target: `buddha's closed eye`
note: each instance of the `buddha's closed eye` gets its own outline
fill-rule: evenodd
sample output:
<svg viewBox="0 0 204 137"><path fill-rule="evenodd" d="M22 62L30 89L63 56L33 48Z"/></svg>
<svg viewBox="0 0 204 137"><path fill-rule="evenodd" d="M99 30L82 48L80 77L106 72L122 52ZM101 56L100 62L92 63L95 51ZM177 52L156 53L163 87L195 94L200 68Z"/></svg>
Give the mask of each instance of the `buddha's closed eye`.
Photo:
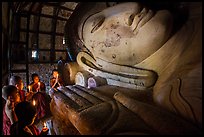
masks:
<svg viewBox="0 0 204 137"><path fill-rule="evenodd" d="M100 17L102 18L97 19L96 23L94 23L93 30L92 28L91 33L95 32L103 23L105 21L105 17Z"/></svg>
<svg viewBox="0 0 204 137"><path fill-rule="evenodd" d="M135 15L136 14L131 14L128 19L128 23L127 21L128 26L131 26L133 22Z"/></svg>

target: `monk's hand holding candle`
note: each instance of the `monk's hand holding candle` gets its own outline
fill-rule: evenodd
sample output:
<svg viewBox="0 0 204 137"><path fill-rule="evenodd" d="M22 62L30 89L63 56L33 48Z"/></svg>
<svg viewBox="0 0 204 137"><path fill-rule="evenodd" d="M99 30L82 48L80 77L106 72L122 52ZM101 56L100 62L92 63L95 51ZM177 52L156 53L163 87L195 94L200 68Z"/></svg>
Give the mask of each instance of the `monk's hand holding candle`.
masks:
<svg viewBox="0 0 204 137"><path fill-rule="evenodd" d="M60 87L61 85L59 81L59 74L57 74L56 82Z"/></svg>
<svg viewBox="0 0 204 137"><path fill-rule="evenodd" d="M59 74L56 74L55 78L55 82L52 86L53 89L58 82L58 80Z"/></svg>
<svg viewBox="0 0 204 137"><path fill-rule="evenodd" d="M54 82L60 86L61 86L61 85L59 81L59 75L58 73L55 81L57 82Z"/></svg>
<svg viewBox="0 0 204 137"><path fill-rule="evenodd" d="M57 84L58 82L59 74L57 74L55 81Z"/></svg>
<svg viewBox="0 0 204 137"><path fill-rule="evenodd" d="M49 130L47 127L46 123L44 121L43 126L43 127L40 134L41 135L47 135Z"/></svg>
<svg viewBox="0 0 204 137"><path fill-rule="evenodd" d="M31 86L29 84L28 88L28 92L32 91L31 90Z"/></svg>
<svg viewBox="0 0 204 137"><path fill-rule="evenodd" d="M34 101L32 102L34 107L36 104L35 100L32 100Z"/></svg>
<svg viewBox="0 0 204 137"><path fill-rule="evenodd" d="M37 92L40 91L40 82L38 82L38 85Z"/></svg>
<svg viewBox="0 0 204 137"><path fill-rule="evenodd" d="M28 93L27 91L25 95L26 97L27 102L28 101L32 99L33 91L32 93L31 86L29 84L28 89Z"/></svg>

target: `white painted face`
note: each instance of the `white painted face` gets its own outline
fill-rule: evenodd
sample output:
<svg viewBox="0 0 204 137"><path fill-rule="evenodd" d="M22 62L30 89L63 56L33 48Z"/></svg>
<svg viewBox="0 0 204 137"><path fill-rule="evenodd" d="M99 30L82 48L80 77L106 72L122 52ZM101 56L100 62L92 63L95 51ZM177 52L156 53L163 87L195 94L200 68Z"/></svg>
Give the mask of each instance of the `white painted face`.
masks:
<svg viewBox="0 0 204 137"><path fill-rule="evenodd" d="M87 48L88 48L93 55L96 60L101 59L110 62L123 65L130 65L132 66L139 63L156 51L166 42L170 35L172 28L173 18L169 11L165 10L161 10L154 13L153 11L142 6L137 3L133 2L123 3L106 9L100 12L90 16L86 19L83 25L82 30L82 40Z"/></svg>

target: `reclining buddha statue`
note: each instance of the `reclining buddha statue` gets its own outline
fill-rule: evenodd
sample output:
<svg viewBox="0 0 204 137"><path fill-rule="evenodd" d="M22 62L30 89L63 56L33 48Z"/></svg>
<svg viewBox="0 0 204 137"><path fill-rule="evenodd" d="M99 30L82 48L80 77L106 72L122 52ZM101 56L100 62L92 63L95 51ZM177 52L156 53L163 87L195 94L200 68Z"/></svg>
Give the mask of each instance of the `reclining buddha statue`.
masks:
<svg viewBox="0 0 204 137"><path fill-rule="evenodd" d="M71 84L54 90L50 90L50 94L52 98L51 107L52 113L55 114L65 121L69 121L79 134L91 135L110 134L131 134L135 135L146 134L202 134L202 4L199 2L189 2L179 3L176 10L147 5L142 5L145 3L129 2L124 2L92 12L85 16L78 26L78 37L83 44L84 48L77 53L76 62L80 68L80 72L87 72L91 74L90 76L99 77L108 81L104 85L92 87Z"/></svg>

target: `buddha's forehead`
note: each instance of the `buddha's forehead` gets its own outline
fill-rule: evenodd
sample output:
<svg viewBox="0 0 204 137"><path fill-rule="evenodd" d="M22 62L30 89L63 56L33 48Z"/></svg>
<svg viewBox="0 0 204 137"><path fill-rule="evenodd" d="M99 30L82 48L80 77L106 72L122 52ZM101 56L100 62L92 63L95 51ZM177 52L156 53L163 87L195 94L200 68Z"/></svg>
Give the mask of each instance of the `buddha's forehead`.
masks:
<svg viewBox="0 0 204 137"><path fill-rule="evenodd" d="M107 8L100 12L100 14L104 15L105 16L109 16L118 14L122 13L133 12L139 12L141 10L142 6L141 4L134 2L127 2L129 3L124 3L118 4L112 7Z"/></svg>

